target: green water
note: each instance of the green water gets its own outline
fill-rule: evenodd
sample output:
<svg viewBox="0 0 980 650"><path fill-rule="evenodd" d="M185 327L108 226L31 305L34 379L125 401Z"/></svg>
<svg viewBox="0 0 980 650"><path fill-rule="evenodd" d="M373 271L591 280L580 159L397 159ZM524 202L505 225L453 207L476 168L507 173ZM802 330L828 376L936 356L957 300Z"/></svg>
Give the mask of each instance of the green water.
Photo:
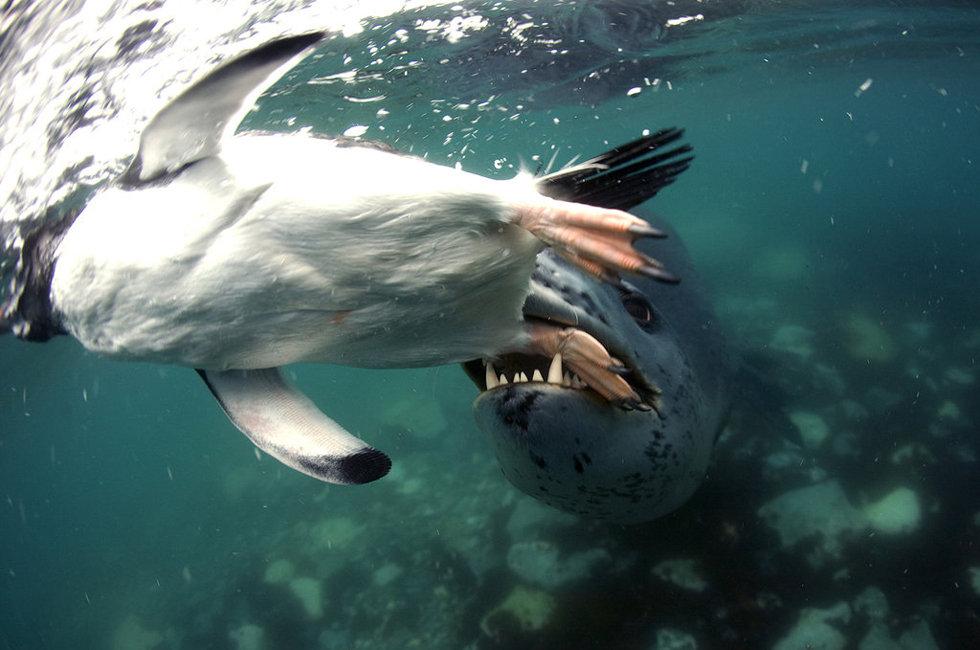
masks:
<svg viewBox="0 0 980 650"><path fill-rule="evenodd" d="M187 369L106 361L64 338L41 346L0 338L0 648L666 648L671 633L706 648L846 647L883 635L906 648L966 648L980 638L977 463L980 231L980 75L976 9L964 7L939 13L879 8L766 37L762 25L733 23L666 47L665 53L711 52L661 73L653 56L646 76L665 80L646 87L640 75L609 96L571 95L560 106L529 89L498 92L489 79L477 101L497 92L493 111L451 107L467 100L439 81L439 65L428 65L404 83L387 79L382 103L349 103L334 86L306 86L263 101L248 126L281 129L307 126L332 134L361 123L375 139L486 175L509 176L522 161L532 169L558 145L560 162L599 151L662 126L683 126L697 156L694 166L652 202L683 236L747 370L739 380L732 420L704 486L684 509L638 528L576 520L546 509L508 485L469 410L476 391L458 367L381 372L322 366L291 367L296 384L345 428L391 454L395 469L379 483L356 487L325 486L262 456L230 425L194 372ZM915 493L920 517L900 533L859 526L840 534L837 553L816 536L788 545L758 511L783 493L836 480L857 510L903 487ZM805 608L831 609L843 602L849 612L808 627L810 638L791 636ZM664 560L689 560L700 580L683 586L662 577ZM888 39L834 36L833 27L871 19ZM817 415L827 426L827 440L808 444L796 424L800 413ZM559 563L527 568L514 558L533 544L558 552ZM890 613L879 620L856 603L868 586L882 590ZM302 79L335 72L341 52L300 68ZM574 580L548 580L577 559L586 566ZM776 453L788 454L788 466L767 462Z"/></svg>

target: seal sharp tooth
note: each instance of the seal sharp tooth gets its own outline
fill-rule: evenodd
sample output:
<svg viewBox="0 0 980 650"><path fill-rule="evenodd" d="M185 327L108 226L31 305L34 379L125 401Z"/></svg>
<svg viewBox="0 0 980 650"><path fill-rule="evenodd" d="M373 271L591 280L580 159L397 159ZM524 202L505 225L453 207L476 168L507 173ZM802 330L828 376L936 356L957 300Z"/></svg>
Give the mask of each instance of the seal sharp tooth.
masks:
<svg viewBox="0 0 980 650"><path fill-rule="evenodd" d="M532 381L539 382L543 382L544 380L541 371L537 369L535 369L532 375Z"/></svg>
<svg viewBox="0 0 980 650"><path fill-rule="evenodd" d="M549 368L547 382L554 384L562 384L562 357L560 352L555 354L552 360Z"/></svg>
<svg viewBox="0 0 980 650"><path fill-rule="evenodd" d="M563 375L562 381L562 385L567 387L571 387L571 377L569 372L565 371Z"/></svg>
<svg viewBox="0 0 980 650"><path fill-rule="evenodd" d="M498 380L497 375L492 363L487 363L485 374L486 386L486 390L489 390L498 386L500 382Z"/></svg>
<svg viewBox="0 0 980 650"><path fill-rule="evenodd" d="M523 384L524 383L528 382L528 378L526 374L524 372L520 372L519 374L520 380Z"/></svg>
<svg viewBox="0 0 980 650"><path fill-rule="evenodd" d="M505 374L503 373L502 372L499 378L499 385L504 385L509 383Z"/></svg>

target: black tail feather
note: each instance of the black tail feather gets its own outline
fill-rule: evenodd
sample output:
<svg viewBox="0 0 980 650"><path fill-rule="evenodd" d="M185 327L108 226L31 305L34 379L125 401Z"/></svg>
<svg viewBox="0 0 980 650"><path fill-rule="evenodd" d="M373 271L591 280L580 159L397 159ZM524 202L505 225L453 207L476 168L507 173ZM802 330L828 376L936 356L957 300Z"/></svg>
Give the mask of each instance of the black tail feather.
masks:
<svg viewBox="0 0 980 650"><path fill-rule="evenodd" d="M604 207L627 210L651 198L689 167L693 158L691 146L686 144L662 151L667 146L679 140L683 134L683 129L668 128L617 147L586 161L538 178L538 187L542 194L553 198ZM656 151L662 152L655 155L646 155Z"/></svg>

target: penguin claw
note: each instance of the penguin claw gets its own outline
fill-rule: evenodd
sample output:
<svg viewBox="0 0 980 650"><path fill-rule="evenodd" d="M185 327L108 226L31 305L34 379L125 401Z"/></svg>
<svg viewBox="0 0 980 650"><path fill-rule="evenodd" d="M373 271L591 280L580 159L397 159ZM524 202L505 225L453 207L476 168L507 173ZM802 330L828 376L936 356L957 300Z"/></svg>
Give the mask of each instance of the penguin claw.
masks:
<svg viewBox="0 0 980 650"><path fill-rule="evenodd" d="M628 232L637 236L638 237L647 237L661 239L666 238L667 234L660 230L645 224L642 225L638 224L637 225L633 225L628 228Z"/></svg>
<svg viewBox="0 0 980 650"><path fill-rule="evenodd" d="M644 221L623 211L557 200L548 200L538 204L523 206L517 211L517 222L548 245L552 246L566 259L587 272L615 286L620 286L619 272L635 273L666 283L676 283L678 279L665 270L661 262L642 253L634 247L635 240L645 237L663 238L667 235Z"/></svg>
<svg viewBox="0 0 980 650"><path fill-rule="evenodd" d="M564 363L593 390L608 401L623 407L638 408L634 405L642 402L639 396L625 379L613 369L621 367L620 363L614 359L600 342L588 333L574 328L560 328L549 325L534 325L531 331L533 344L539 352L550 357L560 352Z"/></svg>
<svg viewBox="0 0 980 650"><path fill-rule="evenodd" d="M649 268L647 269L642 269L639 273L645 276L669 284L676 284L680 282L680 278L659 268Z"/></svg>
<svg viewBox="0 0 980 650"><path fill-rule="evenodd" d="M630 369L624 365L623 365L614 359L612 363L607 367L608 370L621 376L628 376L630 372Z"/></svg>

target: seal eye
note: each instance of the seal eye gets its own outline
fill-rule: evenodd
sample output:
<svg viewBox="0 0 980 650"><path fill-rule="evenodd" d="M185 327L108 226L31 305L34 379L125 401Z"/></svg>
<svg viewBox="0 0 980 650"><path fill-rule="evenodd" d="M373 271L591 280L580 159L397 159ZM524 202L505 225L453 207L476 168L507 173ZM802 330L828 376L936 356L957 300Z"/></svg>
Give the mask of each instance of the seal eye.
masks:
<svg viewBox="0 0 980 650"><path fill-rule="evenodd" d="M646 329L652 329L655 323L654 310L648 301L642 294L630 292L622 294L622 303L625 309L641 328Z"/></svg>
<svg viewBox="0 0 980 650"><path fill-rule="evenodd" d="M646 323L652 321L652 314L647 303L643 300L634 295L628 295L623 300L623 305L627 312L637 321L641 323Z"/></svg>

